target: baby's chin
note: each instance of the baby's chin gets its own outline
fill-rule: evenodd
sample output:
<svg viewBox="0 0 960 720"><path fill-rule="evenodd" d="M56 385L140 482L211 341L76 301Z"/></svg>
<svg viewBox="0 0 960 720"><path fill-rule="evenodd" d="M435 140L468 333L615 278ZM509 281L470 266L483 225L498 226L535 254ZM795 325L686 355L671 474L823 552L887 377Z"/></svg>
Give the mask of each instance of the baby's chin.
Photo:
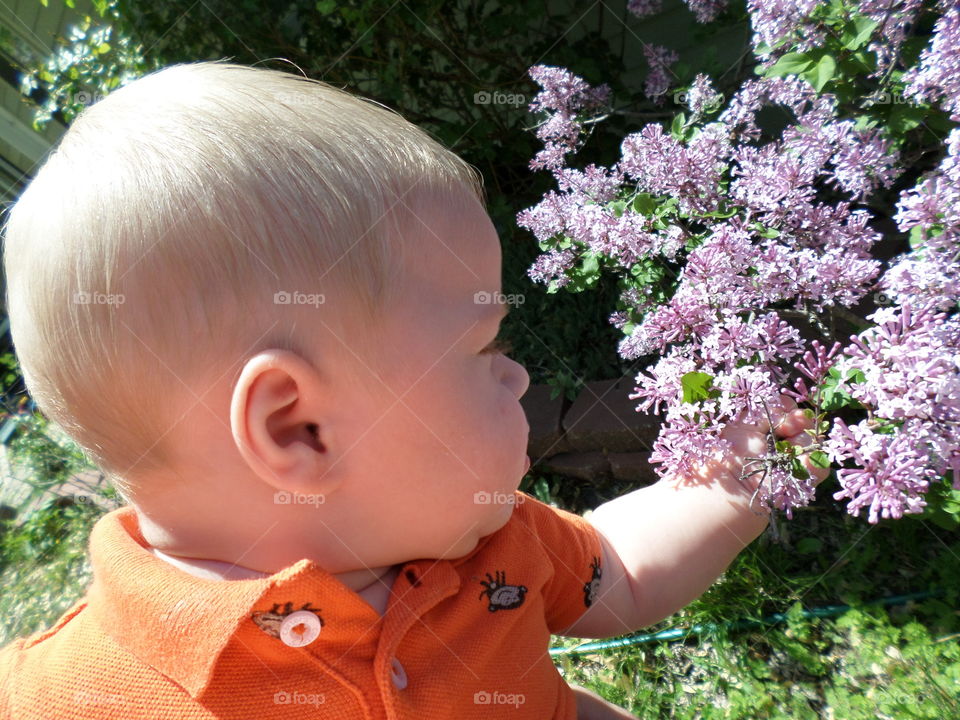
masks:
<svg viewBox="0 0 960 720"><path fill-rule="evenodd" d="M496 532L507 524L514 510L514 502L495 505L491 511L484 519L482 524L473 528L470 532L465 534L460 542L443 554L443 559L453 560L461 558L472 552L483 538Z"/></svg>

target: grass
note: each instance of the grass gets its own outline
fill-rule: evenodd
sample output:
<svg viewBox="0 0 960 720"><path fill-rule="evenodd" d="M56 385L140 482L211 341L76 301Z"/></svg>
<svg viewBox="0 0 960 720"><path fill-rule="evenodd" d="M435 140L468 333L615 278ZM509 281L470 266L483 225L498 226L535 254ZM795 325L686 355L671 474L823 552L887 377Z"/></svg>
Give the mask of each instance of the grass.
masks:
<svg viewBox="0 0 960 720"><path fill-rule="evenodd" d="M556 656L554 660L567 681L584 685L643 718L711 719L720 718L937 719L960 717L960 535L921 519L886 520L875 526L848 516L830 498L828 479L816 504L781 524L781 537L774 541L767 533L746 549L704 595L682 611L646 631L713 623L718 627L683 641L656 642L589 653ZM85 549L90 529L102 512L94 505L50 501L17 525L8 520L0 537L0 581L5 589L0 601L0 645L49 626L83 594L91 576ZM554 476L531 475L521 487L543 499L578 512L629 489L612 485L584 487ZM942 594L902 606L884 607L868 604L876 598L934 589ZM742 631L723 625L738 620L758 620L776 612L787 613L787 622ZM801 610L836 604L848 604L853 609L836 618L803 618ZM553 645L573 647L582 641L556 637Z"/></svg>

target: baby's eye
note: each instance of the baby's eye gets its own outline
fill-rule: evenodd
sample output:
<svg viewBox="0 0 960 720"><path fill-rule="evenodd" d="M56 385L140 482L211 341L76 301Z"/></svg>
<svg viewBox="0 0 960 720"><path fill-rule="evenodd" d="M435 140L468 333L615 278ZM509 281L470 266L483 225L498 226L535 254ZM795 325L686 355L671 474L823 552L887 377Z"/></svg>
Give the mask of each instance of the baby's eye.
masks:
<svg viewBox="0 0 960 720"><path fill-rule="evenodd" d="M509 341L496 338L485 348L481 352L481 354L494 354L498 353L507 354L513 350L509 342Z"/></svg>

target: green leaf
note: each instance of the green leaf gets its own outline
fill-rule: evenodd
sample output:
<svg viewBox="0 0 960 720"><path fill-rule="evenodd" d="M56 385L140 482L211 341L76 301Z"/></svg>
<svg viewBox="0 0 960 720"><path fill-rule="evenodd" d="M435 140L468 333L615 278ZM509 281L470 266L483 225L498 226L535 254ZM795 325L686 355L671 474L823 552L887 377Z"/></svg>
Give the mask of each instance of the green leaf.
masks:
<svg viewBox="0 0 960 720"><path fill-rule="evenodd" d="M811 69L804 73L804 76L817 91L818 93L822 91L825 86L834 76L836 69L836 62L832 55L824 55L816 65Z"/></svg>
<svg viewBox="0 0 960 720"><path fill-rule="evenodd" d="M897 105L891 110L887 121L890 129L900 134L902 134L914 129L922 124L929 112L927 109L908 105Z"/></svg>
<svg viewBox="0 0 960 720"><path fill-rule="evenodd" d="M910 230L909 237L909 242L912 249L916 249L922 246L925 241L924 234L922 226L915 226Z"/></svg>
<svg viewBox="0 0 960 720"><path fill-rule="evenodd" d="M819 552L823 545L822 541L818 538L808 537L809 538L804 538L797 542L796 547L796 551L801 554L813 554Z"/></svg>
<svg viewBox="0 0 960 720"><path fill-rule="evenodd" d="M791 462L791 469L794 476L804 480L809 478L809 473L800 459L796 458Z"/></svg>
<svg viewBox="0 0 960 720"><path fill-rule="evenodd" d="M851 23L853 32L850 41L844 44L845 48L853 51L857 50L868 42L880 21L863 16L856 16Z"/></svg>
<svg viewBox="0 0 960 720"><path fill-rule="evenodd" d="M780 439L775 442L775 447L778 452L793 455L795 446L789 441L785 439Z"/></svg>
<svg viewBox="0 0 960 720"><path fill-rule="evenodd" d="M653 196L647 193L640 193L633 199L633 208L635 212L647 216L652 215L656 207L656 203L653 198Z"/></svg>
<svg viewBox="0 0 960 720"><path fill-rule="evenodd" d="M316 4L316 9L318 13L324 16L331 14L336 8L336 0L319 0Z"/></svg>
<svg viewBox="0 0 960 720"><path fill-rule="evenodd" d="M627 205L627 202L623 200L617 200L612 202L608 205L609 209L614 213L615 217L621 217Z"/></svg>
<svg viewBox="0 0 960 720"><path fill-rule="evenodd" d="M709 374L696 371L685 373L681 378L681 384L683 392L683 401L689 403L697 402L709 398L712 385L713 377Z"/></svg>
<svg viewBox="0 0 960 720"><path fill-rule="evenodd" d="M810 463L814 466L823 469L830 468L830 462L827 453L821 450L817 450L809 453L809 457Z"/></svg>
<svg viewBox="0 0 960 720"><path fill-rule="evenodd" d="M679 140L682 140L684 135L684 126L686 122L685 114L681 112L674 119L671 126L671 132L672 136Z"/></svg>
<svg viewBox="0 0 960 720"><path fill-rule="evenodd" d="M791 74L800 74L808 70L813 66L813 62L806 53L791 52L784 55L771 67L764 74L768 77L776 77Z"/></svg>
<svg viewBox="0 0 960 720"><path fill-rule="evenodd" d="M591 276L597 274L599 269L599 258L594 254L589 254L584 256L584 260L582 266L582 270L585 275Z"/></svg>
<svg viewBox="0 0 960 720"><path fill-rule="evenodd" d="M701 217L724 219L731 217L737 214L738 210L737 208L731 208L725 211L721 210L715 211L701 215Z"/></svg>
<svg viewBox="0 0 960 720"><path fill-rule="evenodd" d="M103 42L96 47L93 51L96 55L104 54L110 51L111 47L109 43Z"/></svg>

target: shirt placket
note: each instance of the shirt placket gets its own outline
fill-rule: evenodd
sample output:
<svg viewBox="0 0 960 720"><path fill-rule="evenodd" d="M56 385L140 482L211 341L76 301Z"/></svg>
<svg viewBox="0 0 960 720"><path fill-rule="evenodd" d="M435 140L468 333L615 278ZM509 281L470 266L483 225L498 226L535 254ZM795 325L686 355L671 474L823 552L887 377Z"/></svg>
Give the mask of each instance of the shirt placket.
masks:
<svg viewBox="0 0 960 720"><path fill-rule="evenodd" d="M457 593L460 588L460 577L449 561L417 561L405 564L394 587L394 596L390 599L375 658L374 675L388 720L400 720L402 716L399 706L402 696L414 683L427 682L437 682L436 678L417 677L414 668L404 665L402 641L412 627L423 622L422 616L445 599Z"/></svg>

